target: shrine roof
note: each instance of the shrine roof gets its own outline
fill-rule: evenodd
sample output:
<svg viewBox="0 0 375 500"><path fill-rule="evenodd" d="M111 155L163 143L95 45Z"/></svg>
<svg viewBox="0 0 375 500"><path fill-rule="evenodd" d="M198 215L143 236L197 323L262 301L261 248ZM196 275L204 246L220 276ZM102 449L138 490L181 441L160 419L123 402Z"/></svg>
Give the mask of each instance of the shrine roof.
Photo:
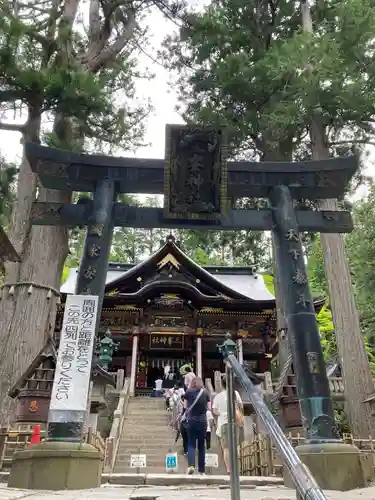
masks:
<svg viewBox="0 0 375 500"><path fill-rule="evenodd" d="M157 271L163 261L169 254L176 258L177 266L182 266L195 276L199 277L201 281L207 283L211 288L216 290L220 293L227 295L235 299L267 303L269 307L274 307L275 297L269 292L261 275L256 273L253 267L247 267L213 266L201 267L191 259L175 244L173 240L169 240L165 245L143 262L135 265L129 264L109 263L106 279L106 287L107 291L121 283L131 280L138 276ZM75 290L78 268L72 268L65 283L62 285L60 291L64 294L73 294ZM181 270L182 275L185 270Z"/></svg>
<svg viewBox="0 0 375 500"><path fill-rule="evenodd" d="M204 267L202 269L207 270L219 283L249 299L263 301L274 301L274 296L267 290L262 275L252 275L250 267L246 272L243 267L238 269L229 267L223 272L218 272L216 268L211 270ZM106 278L106 285L111 285L127 277L128 272L121 269L122 266L115 264L118 269L113 269L114 264L110 262ZM77 279L78 268L71 268L67 279L61 287L59 291L63 294L74 294L75 287ZM129 266L131 269L136 266ZM240 274L239 270L243 271Z"/></svg>

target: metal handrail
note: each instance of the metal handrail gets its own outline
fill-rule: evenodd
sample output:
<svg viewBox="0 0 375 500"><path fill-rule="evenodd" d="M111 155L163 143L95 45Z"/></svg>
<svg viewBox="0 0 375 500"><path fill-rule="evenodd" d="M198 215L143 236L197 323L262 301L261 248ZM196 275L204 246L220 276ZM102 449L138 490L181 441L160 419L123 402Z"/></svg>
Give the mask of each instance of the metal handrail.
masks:
<svg viewBox="0 0 375 500"><path fill-rule="evenodd" d="M235 374L240 383L249 396L256 412L261 419L269 435L272 439L280 456L288 470L297 490L298 498L305 500L327 500L323 492L316 482L308 468L304 465L291 445L257 390L249 378L244 369L232 353L224 358L229 368L234 371L231 375ZM228 383L228 421L233 411L229 412L231 402L233 409L234 397L234 392L233 383ZM232 393L231 398L229 394L230 389ZM239 494L235 498L239 500Z"/></svg>

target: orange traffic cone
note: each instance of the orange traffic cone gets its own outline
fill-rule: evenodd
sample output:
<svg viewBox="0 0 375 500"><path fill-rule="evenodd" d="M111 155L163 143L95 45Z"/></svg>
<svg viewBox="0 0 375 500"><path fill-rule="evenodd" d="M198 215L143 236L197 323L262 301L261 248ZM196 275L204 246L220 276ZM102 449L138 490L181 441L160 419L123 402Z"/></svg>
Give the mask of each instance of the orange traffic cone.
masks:
<svg viewBox="0 0 375 500"><path fill-rule="evenodd" d="M40 425L35 425L33 428L33 430L32 435L30 440L29 445L30 446L37 444L40 444L41 440L40 435Z"/></svg>

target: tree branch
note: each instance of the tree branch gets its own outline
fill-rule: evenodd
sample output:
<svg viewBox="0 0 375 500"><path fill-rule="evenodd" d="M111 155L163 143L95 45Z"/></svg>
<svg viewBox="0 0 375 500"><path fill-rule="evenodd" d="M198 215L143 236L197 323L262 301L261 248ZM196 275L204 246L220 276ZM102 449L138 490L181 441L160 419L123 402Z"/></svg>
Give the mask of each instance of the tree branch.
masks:
<svg viewBox="0 0 375 500"><path fill-rule="evenodd" d="M353 139L353 140L348 139L348 140L335 141L327 143L331 146L341 145L348 144L362 144L375 146L375 141L373 141L366 139L358 140Z"/></svg>
<svg viewBox="0 0 375 500"><path fill-rule="evenodd" d="M91 46L95 40L100 36L101 27L100 18L100 5L99 0L91 0L89 8L89 41Z"/></svg>
<svg viewBox="0 0 375 500"><path fill-rule="evenodd" d="M133 36L134 32L137 27L136 19L134 13L129 15L129 21L127 26L123 34L117 37L115 41L109 46L105 48L99 53L94 57L86 61L85 66L86 70L90 72L95 73L98 71L110 61L119 55L125 46Z"/></svg>
<svg viewBox="0 0 375 500"><path fill-rule="evenodd" d="M80 1L81 0L66 0L63 7L61 18L61 22L63 27L68 27L70 30L73 25L74 21L76 17Z"/></svg>
<svg viewBox="0 0 375 500"><path fill-rule="evenodd" d="M19 132L23 133L26 127L26 124L18 124L6 123L0 122L0 130L9 131Z"/></svg>

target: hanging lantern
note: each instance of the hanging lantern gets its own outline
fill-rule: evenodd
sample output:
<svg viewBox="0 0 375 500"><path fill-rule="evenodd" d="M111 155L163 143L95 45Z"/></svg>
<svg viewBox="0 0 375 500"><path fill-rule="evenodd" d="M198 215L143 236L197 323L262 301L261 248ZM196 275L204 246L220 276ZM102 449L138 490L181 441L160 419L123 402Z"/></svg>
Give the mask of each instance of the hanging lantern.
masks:
<svg viewBox="0 0 375 500"><path fill-rule="evenodd" d="M29 288L28 289L28 293L27 291L28 295L31 295L33 291L33 287L31 284Z"/></svg>
<svg viewBox="0 0 375 500"><path fill-rule="evenodd" d="M12 285L9 290L9 295L13 296L15 292L15 287Z"/></svg>
<svg viewBox="0 0 375 500"><path fill-rule="evenodd" d="M47 300L50 300L52 297L52 291L50 290L48 290L47 297L46 296Z"/></svg>

